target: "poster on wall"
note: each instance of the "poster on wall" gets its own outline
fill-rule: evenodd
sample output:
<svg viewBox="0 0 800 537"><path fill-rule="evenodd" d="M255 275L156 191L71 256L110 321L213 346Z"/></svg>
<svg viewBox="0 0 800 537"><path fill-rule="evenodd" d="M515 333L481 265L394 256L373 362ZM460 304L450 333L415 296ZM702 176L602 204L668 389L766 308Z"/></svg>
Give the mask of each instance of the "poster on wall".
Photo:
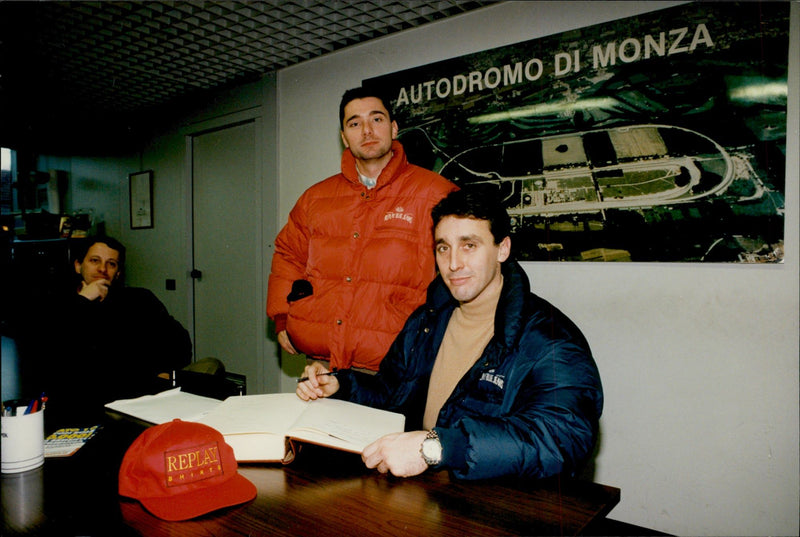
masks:
<svg viewBox="0 0 800 537"><path fill-rule="evenodd" d="M675 262L779 263L783 261L789 3L693 3L489 50L363 81L389 97L410 162L434 170L462 186L479 185L498 191L512 219L514 250L519 260Z"/></svg>

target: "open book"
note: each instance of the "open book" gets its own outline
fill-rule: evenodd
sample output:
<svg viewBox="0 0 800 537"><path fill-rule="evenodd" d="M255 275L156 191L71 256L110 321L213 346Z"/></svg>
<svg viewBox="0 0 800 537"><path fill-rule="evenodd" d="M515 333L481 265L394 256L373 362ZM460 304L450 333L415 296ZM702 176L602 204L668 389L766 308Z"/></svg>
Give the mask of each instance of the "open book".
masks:
<svg viewBox="0 0 800 537"><path fill-rule="evenodd" d="M360 454L366 446L384 435L404 431L405 417L400 414L339 400L325 398L307 402L300 399L293 393L231 396L196 421L210 426L218 430L233 449L236 460L240 462L268 462L275 461L290 462L294 456L292 444L295 440L317 444Z"/></svg>

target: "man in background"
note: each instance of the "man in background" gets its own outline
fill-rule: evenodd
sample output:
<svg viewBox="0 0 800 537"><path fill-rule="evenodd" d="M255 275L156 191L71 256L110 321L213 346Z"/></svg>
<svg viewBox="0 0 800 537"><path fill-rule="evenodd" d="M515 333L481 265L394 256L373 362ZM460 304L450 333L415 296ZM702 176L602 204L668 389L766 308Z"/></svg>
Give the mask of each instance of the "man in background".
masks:
<svg viewBox="0 0 800 537"><path fill-rule="evenodd" d="M424 301L425 290L436 274L432 252L430 209L443 197L457 187L439 175L409 163L402 145L397 141L398 127L391 114L388 100L362 87L346 91L341 100L339 113L341 136L345 148L341 161L341 172L314 185L303 193L290 213L287 223L277 236L268 287L267 314L274 322L279 344L289 354L304 353L309 360L324 360L333 369L356 368L374 372L410 313Z"/></svg>
<svg viewBox="0 0 800 537"><path fill-rule="evenodd" d="M411 315L374 376L344 370L333 376L319 363L307 366L304 373L309 379L297 385L297 395L304 400L333 396L405 414L407 432L388 435L367 446L361 455L367 467L403 477L417 475L429 468L448 469L458 478L477 479L505 476L543 478L558 474L576 475L590 456L596 440L603 403L601 380L589 347L579 329L562 312L531 292L526 272L511 257L510 220L504 208L487 193L463 190L449 194L433 210L435 253L439 274L428 290L426 303Z"/></svg>
<svg viewBox="0 0 800 537"><path fill-rule="evenodd" d="M84 422L97 422L104 414L104 404L114 400L135 397L165 388L163 381L158 381L159 374L168 378L172 372L189 364L192 354L192 344L187 330L169 314L166 308L151 291L143 288L126 287L123 283L125 248L120 242L110 237L97 237L87 242L74 261L75 282L42 313L43 322L30 328L30 337L39 339L33 346L43 367L43 387L48 397L46 420L50 423L61 423L66 426Z"/></svg>

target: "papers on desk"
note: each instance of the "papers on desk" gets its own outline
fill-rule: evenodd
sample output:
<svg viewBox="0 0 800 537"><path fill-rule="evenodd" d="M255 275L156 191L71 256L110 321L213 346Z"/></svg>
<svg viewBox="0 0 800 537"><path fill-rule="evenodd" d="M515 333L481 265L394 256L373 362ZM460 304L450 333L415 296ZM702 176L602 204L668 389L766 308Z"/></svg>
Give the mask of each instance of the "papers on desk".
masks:
<svg viewBox="0 0 800 537"><path fill-rule="evenodd" d="M114 401L105 405L108 409L125 414L149 423L158 424L165 423L177 418L186 421L197 421L220 404L219 400L184 392L179 387L154 395L148 395L132 399L126 399Z"/></svg>

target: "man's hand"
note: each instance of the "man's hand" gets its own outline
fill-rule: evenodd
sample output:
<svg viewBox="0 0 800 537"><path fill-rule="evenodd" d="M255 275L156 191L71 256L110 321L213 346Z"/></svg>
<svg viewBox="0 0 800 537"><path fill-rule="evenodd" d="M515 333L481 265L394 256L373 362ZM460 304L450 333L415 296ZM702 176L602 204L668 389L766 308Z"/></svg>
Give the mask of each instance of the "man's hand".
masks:
<svg viewBox="0 0 800 537"><path fill-rule="evenodd" d="M337 392L340 386L337 378L332 375L323 375L329 372L321 363L315 362L305 367L303 374L308 380L298 383L296 390L298 397L304 400L313 400L330 396Z"/></svg>
<svg viewBox="0 0 800 537"><path fill-rule="evenodd" d="M277 339L281 347L288 353L294 355L298 354L298 352L293 346L286 330L281 330L277 335Z"/></svg>
<svg viewBox="0 0 800 537"><path fill-rule="evenodd" d="M91 301L98 299L102 302L107 295L109 287L111 283L109 280L101 279L97 279L88 284L84 281L82 281L82 289L77 293Z"/></svg>
<svg viewBox="0 0 800 537"><path fill-rule="evenodd" d="M362 459L368 468L375 468L382 473L389 472L398 477L408 477L418 475L424 472L428 467L420 452L421 445L427 435L427 431L412 431L414 432L395 433L384 436L366 447L362 454Z"/></svg>

